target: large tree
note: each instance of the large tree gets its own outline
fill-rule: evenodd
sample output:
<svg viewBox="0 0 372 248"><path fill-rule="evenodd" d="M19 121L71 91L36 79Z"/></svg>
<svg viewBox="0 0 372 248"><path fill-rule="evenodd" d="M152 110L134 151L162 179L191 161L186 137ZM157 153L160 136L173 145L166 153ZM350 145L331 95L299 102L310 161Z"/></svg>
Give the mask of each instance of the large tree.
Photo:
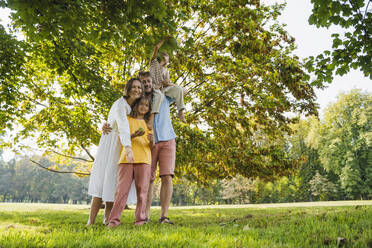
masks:
<svg viewBox="0 0 372 248"><path fill-rule="evenodd" d="M355 90L347 94L341 94L338 98L337 102L327 108L324 115L324 122L320 127L319 133L318 150L321 162L326 171L336 174L339 178L339 182L347 197L351 199L370 198L372 195L372 98L371 94L365 93Z"/></svg>
<svg viewBox="0 0 372 248"><path fill-rule="evenodd" d="M103 0L61 1L50 0L32 1L9 0L0 2L4 6L12 9L13 27L24 34L28 49L22 66L23 70L17 92L20 96L16 105L8 100L4 103L18 109L22 116L12 115L12 122L5 120L5 125L19 125L21 130L13 140L7 143L14 146L21 139L33 137L40 148L73 157L85 152L91 159L95 159L89 151L92 144L97 144L99 139L99 127L113 101L121 95L120 86L140 69L145 69L153 46L162 37L170 35L177 39L179 46L172 56L170 67L171 80L189 90L186 100L191 110L187 116L190 126L173 121L179 135L176 174L206 182L211 177L227 177L238 173L248 177L252 176L271 177L285 173L295 164L283 148L283 134L289 130L289 124L296 120L286 113L316 114L315 94L299 60L292 52L295 47L294 41L276 20L282 9L282 5L265 6L257 0L246 1L238 0L195 0L189 1L165 0L125 1L119 0L107 1Z"/></svg>
<svg viewBox="0 0 372 248"><path fill-rule="evenodd" d="M318 138L320 122L318 118L314 116L312 116L305 120L300 120L298 123L291 125L292 131L291 135L289 135L288 140L290 149L289 150L290 156L293 156L298 162L298 169L296 174L300 179L300 192L302 200L309 201L307 200L313 201L312 195L313 196L309 182L313 179L317 172L324 174L324 170L320 163L318 151L315 143L319 140Z"/></svg>
<svg viewBox="0 0 372 248"><path fill-rule="evenodd" d="M315 73L316 77L314 84L320 85L324 82L331 82L333 78L334 73L341 76L347 73L352 69L358 69L362 71L366 77L372 78L372 10L371 0L311 0L313 5L312 14L309 19L309 23L321 27L329 27L333 25L340 27L343 33L336 33L332 34L333 42L333 51L326 50L321 54L315 57L311 56L306 64L309 71Z"/></svg>

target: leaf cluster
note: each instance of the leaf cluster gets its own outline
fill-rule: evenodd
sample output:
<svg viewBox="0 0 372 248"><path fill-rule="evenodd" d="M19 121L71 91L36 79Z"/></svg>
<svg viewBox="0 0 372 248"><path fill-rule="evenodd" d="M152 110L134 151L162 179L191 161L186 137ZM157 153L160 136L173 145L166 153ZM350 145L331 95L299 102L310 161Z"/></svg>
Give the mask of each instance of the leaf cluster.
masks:
<svg viewBox="0 0 372 248"><path fill-rule="evenodd" d="M318 27L324 27L328 28L332 25L340 26L344 30L343 33L335 33L331 35L333 40L332 51L325 51L321 54L315 57L309 57L306 66L309 71L315 73L316 77L313 85L321 85L325 82L332 82L334 73L341 76L346 74L352 69L360 69L366 77L372 78L372 23L371 0L349 0L345 1L331 0L312 0L313 6L312 14L309 19L309 23Z"/></svg>

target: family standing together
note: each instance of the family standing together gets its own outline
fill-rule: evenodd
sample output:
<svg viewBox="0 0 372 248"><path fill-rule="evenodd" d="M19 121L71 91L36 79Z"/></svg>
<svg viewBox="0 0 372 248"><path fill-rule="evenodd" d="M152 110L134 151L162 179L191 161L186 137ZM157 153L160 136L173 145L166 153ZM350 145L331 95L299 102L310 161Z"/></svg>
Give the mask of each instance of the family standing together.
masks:
<svg viewBox="0 0 372 248"><path fill-rule="evenodd" d="M172 179L174 175L176 152L176 135L172 125L170 113L170 104L175 101L178 112L178 117L185 122L184 111L183 88L170 82L169 72L166 67L169 62L169 55L165 53L159 53L159 49L167 38L156 45L150 61L149 71L139 73L138 77L130 79L127 83L122 97L115 101L109 112L107 122L104 126L95 161L91 173L88 193L93 196L88 225L94 224L96 217L104 201L105 203L104 223L109 227L119 226L122 212L127 204L136 202L135 225L142 225L150 221L149 217L153 191L153 184L158 166L161 180L160 198L161 206L160 223L172 224L167 215L173 191Z"/></svg>

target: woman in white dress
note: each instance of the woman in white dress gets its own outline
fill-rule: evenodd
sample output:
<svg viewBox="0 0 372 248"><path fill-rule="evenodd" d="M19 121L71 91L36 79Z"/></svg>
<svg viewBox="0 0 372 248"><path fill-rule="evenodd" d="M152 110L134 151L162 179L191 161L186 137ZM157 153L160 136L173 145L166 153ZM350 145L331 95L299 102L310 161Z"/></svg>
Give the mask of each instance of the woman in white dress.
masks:
<svg viewBox="0 0 372 248"><path fill-rule="evenodd" d="M91 225L94 224L96 217L102 205L102 202L105 202L105 212L104 223L108 220L113 206L116 184L117 164L120 157L121 145L126 151L127 159L133 159L133 155L131 147L131 136L127 116L131 111L131 106L137 99L141 97L144 91L143 86L138 78L132 78L127 82L125 89L124 96L115 101L110 109L107 122L112 128L112 132L106 134L102 134L97 153L92 169L89 182L88 194L93 196L91 205L90 214L87 225ZM136 189L132 185L131 194L132 198L132 202L136 202L136 193L132 191Z"/></svg>

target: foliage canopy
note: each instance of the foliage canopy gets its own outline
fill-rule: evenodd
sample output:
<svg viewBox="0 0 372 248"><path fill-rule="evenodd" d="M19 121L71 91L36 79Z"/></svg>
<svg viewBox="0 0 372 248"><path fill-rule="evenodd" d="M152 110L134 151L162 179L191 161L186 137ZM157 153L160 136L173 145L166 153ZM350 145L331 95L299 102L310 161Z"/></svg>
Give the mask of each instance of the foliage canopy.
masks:
<svg viewBox="0 0 372 248"><path fill-rule="evenodd" d="M184 125L173 120L178 135L177 174L204 182L211 178L229 177L238 173L247 177L252 176L271 177L286 173L297 163L283 149L283 134L289 130L289 124L296 120L286 113L316 114L315 94L301 63L297 57L293 55L294 41L276 20L282 9L282 5L265 6L257 0L246 1L238 0L201 0L183 1L179 0L109 1L56 1L52 0L32 1L9 0L0 2L0 6L12 9L13 28L24 34L25 39L22 43L26 50L14 49L18 65L13 79L4 79L11 82L12 96L17 97L17 101L1 98L1 115L8 114L9 118L0 120L1 128L19 126L22 130L7 144L13 146L21 139L34 138L40 148L70 156L79 156L84 152L93 159L89 149L92 144L98 144L100 124L107 114L110 106L120 95L123 83L141 69L146 69L150 53L155 43L163 37L169 35L176 38L179 48L172 54L170 68L171 80L190 91L186 99L190 108L187 118L191 125ZM9 37L15 47L19 42Z"/></svg>

